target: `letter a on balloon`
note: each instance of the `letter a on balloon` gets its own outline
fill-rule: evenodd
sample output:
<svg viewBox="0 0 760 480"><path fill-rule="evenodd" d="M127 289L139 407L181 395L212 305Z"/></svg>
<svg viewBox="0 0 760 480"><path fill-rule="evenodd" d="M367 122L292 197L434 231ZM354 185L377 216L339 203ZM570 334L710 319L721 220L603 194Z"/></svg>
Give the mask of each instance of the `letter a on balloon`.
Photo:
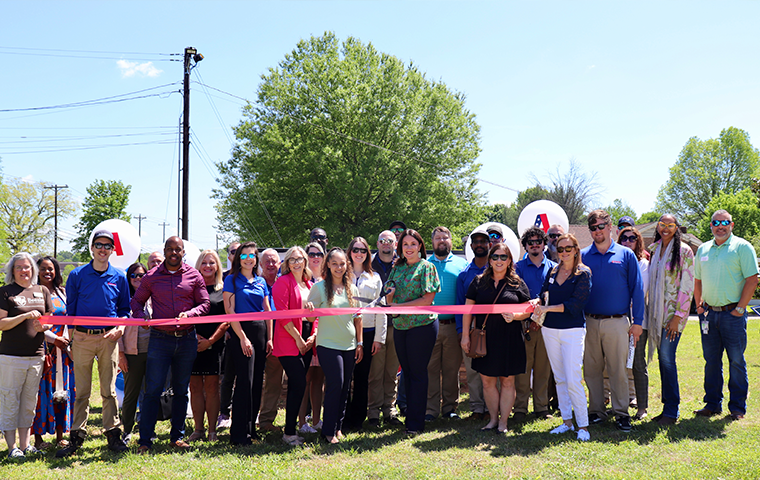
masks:
<svg viewBox="0 0 760 480"><path fill-rule="evenodd" d="M543 213L545 214L538 214L536 217L535 223L535 227L541 228L544 232L547 232L550 226L547 214Z"/></svg>

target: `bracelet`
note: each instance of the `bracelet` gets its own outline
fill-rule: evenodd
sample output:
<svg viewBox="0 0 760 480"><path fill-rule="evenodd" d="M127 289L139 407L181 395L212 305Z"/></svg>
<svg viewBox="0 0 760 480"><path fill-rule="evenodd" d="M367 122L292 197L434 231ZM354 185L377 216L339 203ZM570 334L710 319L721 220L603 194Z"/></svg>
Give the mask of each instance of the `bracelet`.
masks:
<svg viewBox="0 0 760 480"><path fill-rule="evenodd" d="M357 341L356 343L357 347L359 346L363 347L363 342L361 341Z"/></svg>

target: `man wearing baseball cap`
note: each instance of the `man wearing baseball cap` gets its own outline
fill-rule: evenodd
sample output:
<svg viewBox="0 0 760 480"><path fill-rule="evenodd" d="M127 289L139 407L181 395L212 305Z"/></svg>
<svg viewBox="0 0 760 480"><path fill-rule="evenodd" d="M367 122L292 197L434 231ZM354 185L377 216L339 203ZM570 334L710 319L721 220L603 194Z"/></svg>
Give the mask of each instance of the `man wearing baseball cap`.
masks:
<svg viewBox="0 0 760 480"><path fill-rule="evenodd" d="M93 361L97 356L102 410L102 422L110 451L123 452L128 449L122 439L115 388L115 381L118 371L118 354L117 341L123 335L124 326L81 325L74 327L72 342L72 357L77 388L70 434L70 442L68 446L56 452L56 458L68 457L81 447L86 437L86 427L89 411ZM67 316L114 317L128 317L130 313L130 300L128 283L125 273L110 265L109 259L114 249L114 236L108 230L95 231L90 249L93 257L91 262L74 270L69 274L66 284Z"/></svg>

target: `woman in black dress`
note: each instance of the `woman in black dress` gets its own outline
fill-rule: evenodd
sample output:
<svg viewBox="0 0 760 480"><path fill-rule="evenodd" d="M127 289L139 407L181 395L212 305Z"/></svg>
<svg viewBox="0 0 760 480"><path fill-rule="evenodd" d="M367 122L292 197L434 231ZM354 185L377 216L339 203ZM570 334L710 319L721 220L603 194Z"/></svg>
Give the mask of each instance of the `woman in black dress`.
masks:
<svg viewBox="0 0 760 480"><path fill-rule="evenodd" d="M472 368L481 375L485 400L490 416L490 422L480 430L486 431L496 429L501 433L507 432L507 421L516 398L515 383L515 375L526 372L526 355L522 335L522 321L530 317L529 313L515 314L508 312L500 315L475 314L475 327L482 328L485 321L487 354L483 357L472 359ZM515 274L514 263L509 249L504 243L497 243L489 250L489 263L485 271L473 280L468 289L465 304L512 304L528 302L530 295L527 285ZM464 351L469 353L470 345L470 327L472 323L472 314L463 314L463 330L461 344ZM497 380L501 384L500 392L497 388Z"/></svg>
<svg viewBox="0 0 760 480"><path fill-rule="evenodd" d="M194 363L190 381L191 404L195 426L194 431L187 440L191 442L202 439L205 435L204 424L204 413L209 419L208 441L217 441L216 428L216 420L219 414L220 406L219 373L224 344L222 340L229 325L228 323L201 323L196 325L196 332L198 340L198 353ZM204 250L199 256L195 267L203 276L210 299L210 309L208 315L224 315L222 270L220 258L214 250Z"/></svg>

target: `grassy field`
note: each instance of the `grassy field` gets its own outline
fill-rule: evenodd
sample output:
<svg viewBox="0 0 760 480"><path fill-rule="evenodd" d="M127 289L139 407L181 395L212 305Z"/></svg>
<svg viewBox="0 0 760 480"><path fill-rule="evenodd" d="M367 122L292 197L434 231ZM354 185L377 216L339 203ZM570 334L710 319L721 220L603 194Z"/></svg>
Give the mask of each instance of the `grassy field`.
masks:
<svg viewBox="0 0 760 480"><path fill-rule="evenodd" d="M760 479L760 420L756 390L760 359L760 320L754 318L749 321L749 345L746 353L750 382L750 394L747 418L737 423L722 416L711 419L696 418L691 411L701 407L703 363L697 321L690 321L677 351L682 399L681 419L677 425L663 430L651 421L635 422L633 431L626 434L616 430L612 421L590 427L592 442L577 442L574 435L556 436L547 433L561 420L529 420L521 425L510 425L511 431L507 436L479 430L483 423L468 419L467 399L463 398L459 411L464 419L456 421L437 420L428 424L426 432L414 438L405 438L403 429L387 428L372 432L350 434L338 446L327 446L312 435L303 448L286 448L278 434L269 434L259 443L247 448L230 448L226 431L215 444L200 442L190 453L180 454L168 449L168 422L159 422L159 440L152 455L140 456L132 452L119 457L107 451L101 431L99 408L93 408L88 429L93 437L87 440L83 449L71 459L57 460L50 451L38 459L13 462L6 458L7 450L0 451L0 478L40 479L63 478L89 479L220 478L327 478L335 479L382 478L693 478L703 479L716 478ZM650 367L650 417L661 412L659 373L656 360ZM276 424L283 425L282 410Z"/></svg>

